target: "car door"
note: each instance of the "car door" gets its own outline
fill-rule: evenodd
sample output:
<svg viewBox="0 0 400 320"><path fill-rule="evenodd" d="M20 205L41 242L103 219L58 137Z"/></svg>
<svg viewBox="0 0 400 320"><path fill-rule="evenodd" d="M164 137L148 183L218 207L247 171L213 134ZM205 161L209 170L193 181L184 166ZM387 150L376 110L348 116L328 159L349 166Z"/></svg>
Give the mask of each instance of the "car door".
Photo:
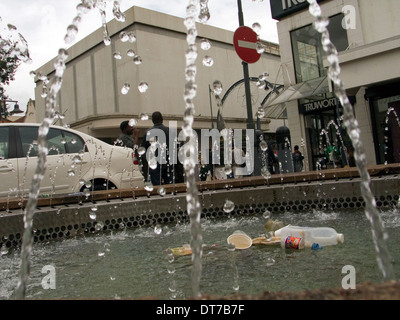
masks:
<svg viewBox="0 0 400 320"><path fill-rule="evenodd" d="M15 144L13 141L13 128L9 126L0 126L0 177L1 181L0 188L0 197L16 197L18 192L18 180L17 159L15 153Z"/></svg>
<svg viewBox="0 0 400 320"><path fill-rule="evenodd" d="M90 157L86 150L84 141L77 135L58 128L50 128L47 137L47 143L48 151L46 165L46 171L41 182L40 194L57 194L71 193L79 191L79 180L82 172L89 170L90 164ZM18 169L20 173L20 184L24 194L28 193L30 188L31 182L36 170L38 157L38 148L37 143L38 131L38 127L21 126L17 128L21 143L21 150L19 154L23 156L18 159Z"/></svg>

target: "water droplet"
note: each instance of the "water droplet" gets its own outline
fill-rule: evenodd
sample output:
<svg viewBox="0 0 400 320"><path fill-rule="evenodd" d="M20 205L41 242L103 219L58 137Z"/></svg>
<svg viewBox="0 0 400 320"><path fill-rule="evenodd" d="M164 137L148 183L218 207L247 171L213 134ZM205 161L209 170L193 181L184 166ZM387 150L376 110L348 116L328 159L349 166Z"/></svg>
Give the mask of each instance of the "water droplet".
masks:
<svg viewBox="0 0 400 320"><path fill-rule="evenodd" d="M153 191L154 187L152 183L150 182L145 182L144 185L145 190L149 191L149 192Z"/></svg>
<svg viewBox="0 0 400 320"><path fill-rule="evenodd" d="M75 38L78 32L78 29L76 25L72 24L67 27L67 33L64 39L65 43L69 44L75 41Z"/></svg>
<svg viewBox="0 0 400 320"><path fill-rule="evenodd" d="M107 46L109 46L111 43L111 38L107 36L105 36L103 40L104 44Z"/></svg>
<svg viewBox="0 0 400 320"><path fill-rule="evenodd" d="M217 80L213 82L213 90L215 95L220 95L222 92L223 88L222 83L218 80Z"/></svg>
<svg viewBox="0 0 400 320"><path fill-rule="evenodd" d="M75 176L75 171L73 169L69 169L68 172L68 176L71 177Z"/></svg>
<svg viewBox="0 0 400 320"><path fill-rule="evenodd" d="M158 187L157 193L161 196L165 196L166 192L166 189L164 187L160 187L159 189Z"/></svg>
<svg viewBox="0 0 400 320"><path fill-rule="evenodd" d="M127 55L130 57L134 57L135 55L135 54L134 50L130 49L127 50Z"/></svg>
<svg viewBox="0 0 400 320"><path fill-rule="evenodd" d="M135 35L133 31L129 31L127 34L129 38L128 41L131 43L135 43L137 40Z"/></svg>
<svg viewBox="0 0 400 320"><path fill-rule="evenodd" d="M121 60L122 58L122 57L120 52L114 52L113 57L118 60Z"/></svg>
<svg viewBox="0 0 400 320"><path fill-rule="evenodd" d="M8 249L5 245L1 247L0 252L0 256L2 256L7 255L9 251L8 250Z"/></svg>
<svg viewBox="0 0 400 320"><path fill-rule="evenodd" d="M264 165L261 169L261 173L262 175L265 179L269 179L271 178L271 174L267 167L265 166Z"/></svg>
<svg viewBox="0 0 400 320"><path fill-rule="evenodd" d="M228 243L227 247L228 249L228 251L235 251L236 248L234 244L232 243Z"/></svg>
<svg viewBox="0 0 400 320"><path fill-rule="evenodd" d="M201 42L201 49L206 51L210 49L211 48L211 44L209 40L207 39L202 39Z"/></svg>
<svg viewBox="0 0 400 320"><path fill-rule="evenodd" d="M149 119L149 115L146 113L140 113L139 116L140 120L145 121Z"/></svg>
<svg viewBox="0 0 400 320"><path fill-rule="evenodd" d="M265 72L259 76L259 80L262 81L268 80L266 79L269 77L269 73L267 72Z"/></svg>
<svg viewBox="0 0 400 320"><path fill-rule="evenodd" d="M129 36L126 32L122 31L119 35L120 40L123 42L127 42L129 40Z"/></svg>
<svg viewBox="0 0 400 320"><path fill-rule="evenodd" d="M263 139L260 143L260 146L261 150L265 152L266 150L267 152L268 146L268 145L266 141L264 140Z"/></svg>
<svg viewBox="0 0 400 320"><path fill-rule="evenodd" d="M104 225L104 223L100 221L98 221L95 226L96 231L101 231L103 229Z"/></svg>
<svg viewBox="0 0 400 320"><path fill-rule="evenodd" d="M145 154L146 153L146 149L144 147L140 147L138 150L139 157L140 156L141 156Z"/></svg>
<svg viewBox="0 0 400 320"><path fill-rule="evenodd" d="M90 195L90 190L86 188L85 188L83 192L84 195L87 199Z"/></svg>
<svg viewBox="0 0 400 320"><path fill-rule="evenodd" d="M145 82L140 82L139 86L138 87L139 91L142 93L148 92L147 91L149 87L147 83Z"/></svg>
<svg viewBox="0 0 400 320"><path fill-rule="evenodd" d="M137 122L137 120L135 119L130 119L128 124L130 124L128 125L132 127L136 126Z"/></svg>
<svg viewBox="0 0 400 320"><path fill-rule="evenodd" d="M263 107L260 107L257 112L258 119L259 117L260 119L265 117L265 111Z"/></svg>
<svg viewBox="0 0 400 320"><path fill-rule="evenodd" d="M157 224L154 228L154 233L158 235L160 235L162 233L162 229L161 225Z"/></svg>
<svg viewBox="0 0 400 320"><path fill-rule="evenodd" d="M176 270L174 266L170 264L167 269L169 274L173 274L177 271Z"/></svg>
<svg viewBox="0 0 400 320"><path fill-rule="evenodd" d="M232 166L228 164L226 164L224 168L224 170L226 175L230 175L232 172Z"/></svg>
<svg viewBox="0 0 400 320"><path fill-rule="evenodd" d="M271 212L268 210L267 210L263 213L263 217L266 219L270 219L271 215Z"/></svg>
<svg viewBox="0 0 400 320"><path fill-rule="evenodd" d="M266 259L266 266L269 267L275 264L275 260L273 258L269 257Z"/></svg>
<svg viewBox="0 0 400 320"><path fill-rule="evenodd" d="M229 213L233 211L235 207L235 205L232 201L228 200L226 200L225 205L224 203L223 209L225 213Z"/></svg>
<svg viewBox="0 0 400 320"><path fill-rule="evenodd" d="M173 279L169 287L169 291L173 293L176 292L177 288L176 281L174 280Z"/></svg>
<svg viewBox="0 0 400 320"><path fill-rule="evenodd" d="M214 61L212 57L208 56L206 56L204 57L202 62L204 66L209 67L213 66L214 65Z"/></svg>
<svg viewBox="0 0 400 320"><path fill-rule="evenodd" d="M254 23L253 23L252 27L253 31L257 33L258 34L259 34L262 28L260 24L261 23L256 22Z"/></svg>
<svg viewBox="0 0 400 320"><path fill-rule="evenodd" d="M261 41L258 41L256 44L256 49L259 54L265 53L264 52L264 46Z"/></svg>
<svg viewBox="0 0 400 320"><path fill-rule="evenodd" d="M82 161L82 157L79 155L75 155L72 159L72 160L75 165L81 163Z"/></svg>
<svg viewBox="0 0 400 320"><path fill-rule="evenodd" d="M142 62L142 58L139 56L135 56L133 60L136 65L140 65Z"/></svg>
<svg viewBox="0 0 400 320"><path fill-rule="evenodd" d="M129 92L130 88L130 84L126 83L125 83L122 88L121 91L122 94L125 95Z"/></svg>

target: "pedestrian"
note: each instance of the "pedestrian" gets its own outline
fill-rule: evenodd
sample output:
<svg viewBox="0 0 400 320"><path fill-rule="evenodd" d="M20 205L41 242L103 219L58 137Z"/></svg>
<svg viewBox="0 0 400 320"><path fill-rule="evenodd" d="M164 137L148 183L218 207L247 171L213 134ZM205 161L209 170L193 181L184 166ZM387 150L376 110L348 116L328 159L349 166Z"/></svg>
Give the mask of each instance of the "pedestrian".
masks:
<svg viewBox="0 0 400 320"><path fill-rule="evenodd" d="M303 161L304 157L300 151L298 146L297 144L294 148L294 151L292 155L293 156L293 160L294 172L301 172L303 169Z"/></svg>
<svg viewBox="0 0 400 320"><path fill-rule="evenodd" d="M153 127L148 130L145 135L143 139L142 146L147 150L146 155L148 164L148 168L151 181L153 185L171 184L172 180L172 174L168 164L169 160L169 128L163 124L163 117L161 112L157 111L152 114ZM154 153L149 152L149 148L153 147L151 141L153 140L155 144ZM149 159L149 157L157 157L157 163L155 166L155 158ZM159 155L160 149L161 151Z"/></svg>
<svg viewBox="0 0 400 320"><path fill-rule="evenodd" d="M134 135L134 127L130 125L128 120L121 122L120 127L121 133L118 139L121 141L123 146L128 147L134 149L134 146L138 144L138 135Z"/></svg>
<svg viewBox="0 0 400 320"><path fill-rule="evenodd" d="M266 153L266 159L268 171L272 174L280 173L279 172L279 168L278 163L279 163L277 155L275 151L276 151L276 143L272 142L273 143L269 143L268 146Z"/></svg>

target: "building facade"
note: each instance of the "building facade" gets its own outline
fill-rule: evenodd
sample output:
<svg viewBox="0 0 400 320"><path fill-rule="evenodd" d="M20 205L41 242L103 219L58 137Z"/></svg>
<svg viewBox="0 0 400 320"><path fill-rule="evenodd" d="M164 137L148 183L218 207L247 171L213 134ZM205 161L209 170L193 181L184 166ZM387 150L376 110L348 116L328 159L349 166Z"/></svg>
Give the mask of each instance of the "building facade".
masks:
<svg viewBox="0 0 400 320"><path fill-rule="evenodd" d="M125 12L126 19L124 23L113 20L108 23L108 31L111 38L111 45L105 45L103 41L103 29L101 28L68 49L68 59L61 89L58 99L59 112L65 116L63 122L76 129L111 143L120 135L119 126L122 120L138 119L137 127L143 130L152 126L151 120L141 120L139 116L143 113L150 115L155 111L161 111L166 125L170 121L176 122L179 129L182 125L185 104L183 98L185 83L185 53L187 49L186 32L183 19L138 7L133 7ZM235 51L233 44L233 32L198 23L197 95L195 102L196 108L195 129L216 128L217 105L212 88L214 81L218 80L222 83L224 96L223 117L228 127L245 129L247 117L243 82L243 70L242 63ZM277 74L280 67L280 52L278 44L263 42L265 50L259 62L249 65L252 89L253 112L255 120L257 110L264 99L271 91L270 87L258 88L256 79L265 72L273 75ZM44 117L45 101L41 96L43 89L43 82L36 78L36 107L38 120ZM260 126L263 131L273 133L283 122L278 120L261 119ZM53 60L36 70L50 77L54 72ZM209 50L203 50L201 43L206 38L212 46ZM147 91L141 93L138 86L145 82L148 86ZM135 41L125 41L124 36L134 33ZM283 77L274 79L274 83L283 84ZM206 56L212 59L201 63Z"/></svg>
<svg viewBox="0 0 400 320"><path fill-rule="evenodd" d="M400 115L400 24L400 2L396 0L319 0L323 15L330 18L329 30L332 41L338 49L341 68L341 77L354 108L354 112L361 130L361 136L367 155L368 165L399 162L400 145L394 137L400 132L400 122L396 115ZM284 77L285 90L266 106L267 109L278 104L286 104L292 145L301 145L303 149L309 169L315 169L324 164L326 156L325 151L328 146L335 144L338 149L343 151L339 156L338 165L345 165L351 162L352 147L341 121L342 107L332 91L332 87L327 76L328 63L322 47L320 36L313 27L314 19L308 11L308 2L304 0L270 0L273 18L279 20L277 25L281 52L282 65L286 71Z"/></svg>

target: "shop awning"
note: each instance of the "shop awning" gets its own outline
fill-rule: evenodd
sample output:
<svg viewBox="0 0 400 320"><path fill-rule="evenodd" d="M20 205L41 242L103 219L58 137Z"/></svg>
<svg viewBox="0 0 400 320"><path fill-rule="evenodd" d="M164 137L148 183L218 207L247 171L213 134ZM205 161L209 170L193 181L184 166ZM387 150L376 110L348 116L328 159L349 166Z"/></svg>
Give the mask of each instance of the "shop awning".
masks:
<svg viewBox="0 0 400 320"><path fill-rule="evenodd" d="M273 98L264 105L264 109L268 114L268 109L274 106L285 104L287 102L300 99L307 98L329 92L329 83L326 76L306 81L289 87Z"/></svg>

